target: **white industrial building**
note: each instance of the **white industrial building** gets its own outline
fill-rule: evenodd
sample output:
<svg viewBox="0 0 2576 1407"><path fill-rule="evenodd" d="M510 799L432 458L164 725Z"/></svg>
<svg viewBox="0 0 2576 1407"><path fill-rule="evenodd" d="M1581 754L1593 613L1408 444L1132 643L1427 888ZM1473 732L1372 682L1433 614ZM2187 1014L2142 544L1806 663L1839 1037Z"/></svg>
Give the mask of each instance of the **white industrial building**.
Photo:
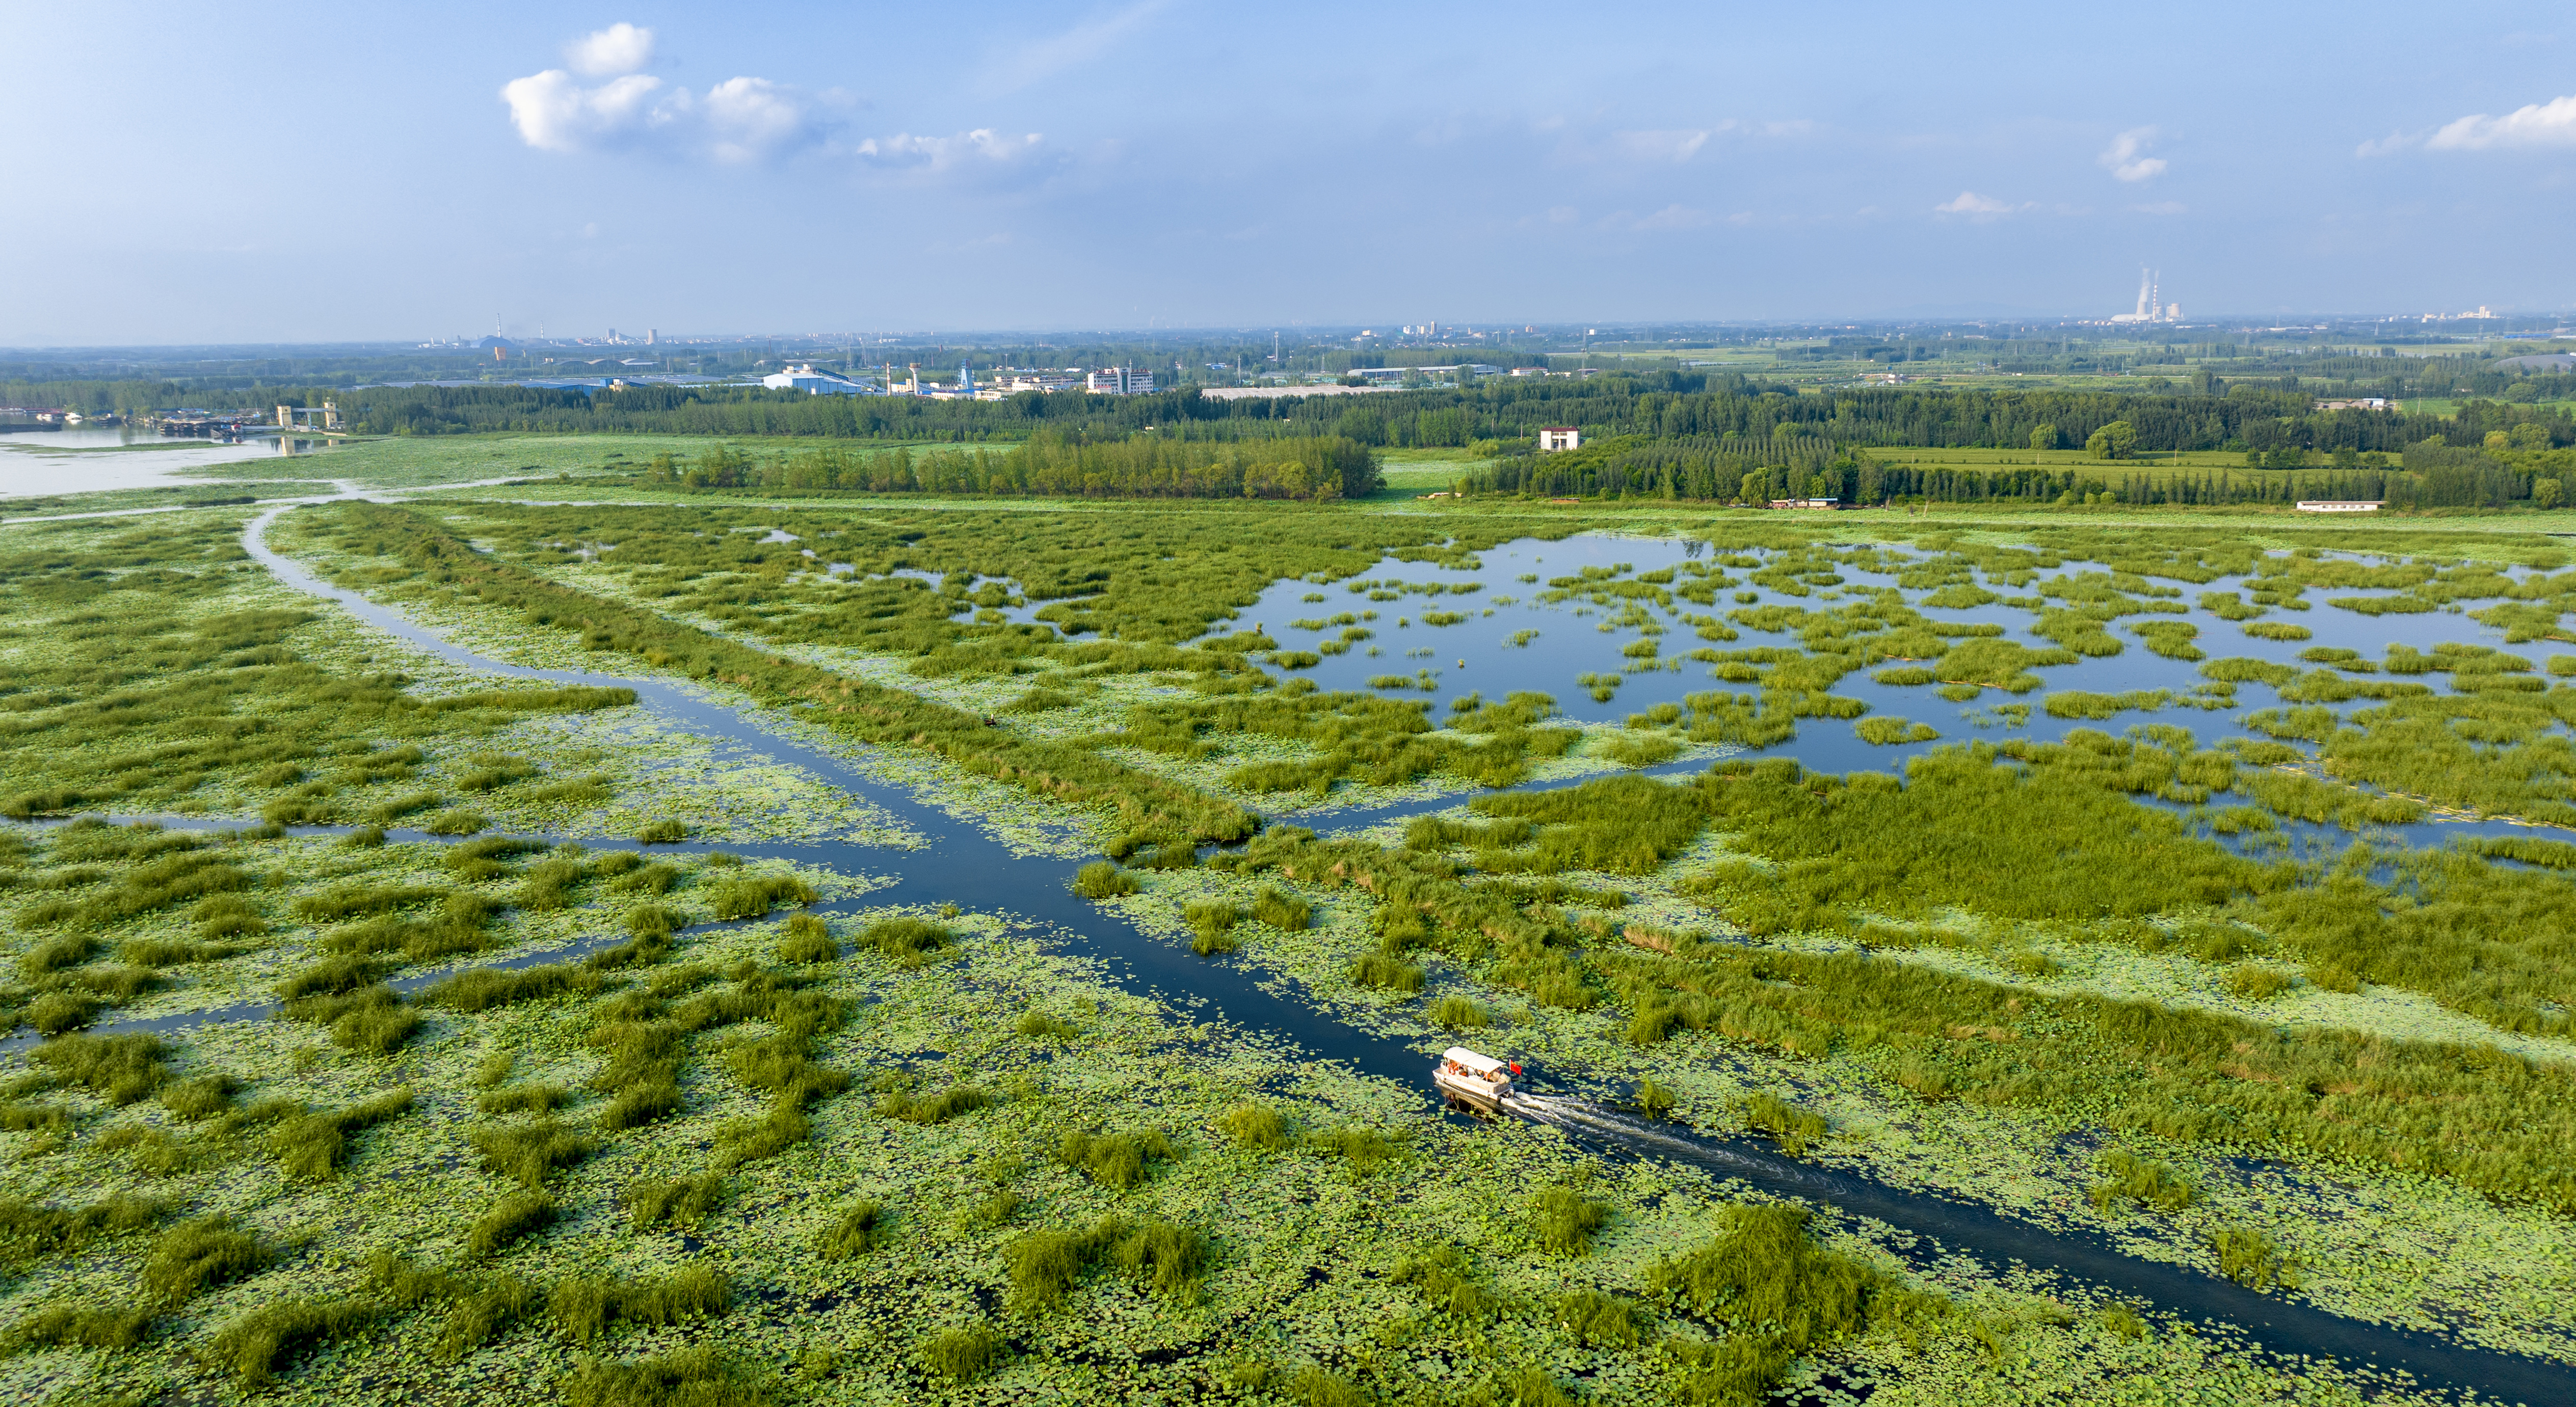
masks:
<svg viewBox="0 0 2576 1407"><path fill-rule="evenodd" d="M1579 448L1581 437L1577 427L1544 427L1538 433L1538 448L1544 452L1573 450Z"/></svg>
<svg viewBox="0 0 2576 1407"><path fill-rule="evenodd" d="M809 394L880 394L875 387L809 364L791 364L781 371L764 377L761 384L770 389L802 390Z"/></svg>

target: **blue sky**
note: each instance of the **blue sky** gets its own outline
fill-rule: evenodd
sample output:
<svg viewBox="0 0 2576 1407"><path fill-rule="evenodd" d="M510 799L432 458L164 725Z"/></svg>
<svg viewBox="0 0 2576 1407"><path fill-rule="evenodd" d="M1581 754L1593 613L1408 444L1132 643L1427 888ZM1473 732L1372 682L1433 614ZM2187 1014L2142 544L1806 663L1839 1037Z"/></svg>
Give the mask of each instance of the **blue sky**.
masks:
<svg viewBox="0 0 2576 1407"><path fill-rule="evenodd" d="M2557 250L2576 206L2576 9L2539 4L2084 7L2057 5L1215 5L1182 0L1097 6L155 5L0 3L12 61L0 98L15 174L0 211L0 345L400 338L493 330L843 331L2105 314L2128 309L2144 263L2188 314L2576 307L2576 265Z"/></svg>

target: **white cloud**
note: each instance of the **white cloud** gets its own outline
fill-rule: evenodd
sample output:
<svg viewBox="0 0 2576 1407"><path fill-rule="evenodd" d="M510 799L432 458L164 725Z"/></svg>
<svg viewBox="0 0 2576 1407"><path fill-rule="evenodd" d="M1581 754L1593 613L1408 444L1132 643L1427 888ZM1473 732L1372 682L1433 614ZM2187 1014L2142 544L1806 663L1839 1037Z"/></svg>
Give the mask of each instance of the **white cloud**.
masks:
<svg viewBox="0 0 2576 1407"><path fill-rule="evenodd" d="M608 77L636 73L648 65L653 52L654 30L620 22L588 35L566 47L565 55L570 68L588 78Z"/></svg>
<svg viewBox="0 0 2576 1407"><path fill-rule="evenodd" d="M2145 126L2122 132L2113 141L2112 145L2097 158L2100 165L2110 170L2117 180L2132 183L2150 179L2164 172L2169 165L2165 159L2144 154L2158 132L2155 126Z"/></svg>
<svg viewBox="0 0 2576 1407"><path fill-rule="evenodd" d="M1083 22L1060 34L1024 46L992 68L982 86L989 92L1010 92L1096 58L1169 4L1169 0L1144 0L1111 13Z"/></svg>
<svg viewBox="0 0 2576 1407"><path fill-rule="evenodd" d="M2022 208L1990 197L1963 190L1956 198L1934 208L1935 213L1983 218L1994 218Z"/></svg>
<svg viewBox="0 0 2576 1407"><path fill-rule="evenodd" d="M1686 162L1708 142L1712 134L1708 128L1617 132L1612 137L1614 149L1631 161L1653 161Z"/></svg>
<svg viewBox="0 0 2576 1407"><path fill-rule="evenodd" d="M500 93L523 140L531 147L563 154L623 145L667 128L684 116L692 105L686 90L664 91L660 80L647 75L629 75L586 89L564 70L551 69L506 83Z"/></svg>
<svg viewBox="0 0 2576 1407"><path fill-rule="evenodd" d="M2564 96L2543 104L2529 104L2501 117L2484 114L2464 116L2436 130L2423 144L2435 150L2483 150L2503 148L2557 147L2576 145L2576 96Z"/></svg>
<svg viewBox="0 0 2576 1407"><path fill-rule="evenodd" d="M702 103L705 125L713 140L712 150L719 159L736 162L759 161L814 142L819 136L813 119L794 91L761 78L734 77L709 89Z"/></svg>
<svg viewBox="0 0 2576 1407"><path fill-rule="evenodd" d="M891 168L939 171L969 163L1010 164L1037 152L1042 136L1032 132L1016 138L1000 135L989 129L976 129L949 137L901 135L863 140L856 148L857 155L873 164Z"/></svg>

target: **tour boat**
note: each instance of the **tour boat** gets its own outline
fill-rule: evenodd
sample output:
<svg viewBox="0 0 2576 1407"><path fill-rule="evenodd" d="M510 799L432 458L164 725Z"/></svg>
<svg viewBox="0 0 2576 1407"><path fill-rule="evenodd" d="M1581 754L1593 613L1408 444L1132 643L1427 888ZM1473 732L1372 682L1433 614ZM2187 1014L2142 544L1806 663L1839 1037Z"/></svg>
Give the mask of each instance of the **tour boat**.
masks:
<svg viewBox="0 0 2576 1407"><path fill-rule="evenodd" d="M1521 1072L1518 1065L1495 1059L1463 1047L1453 1047L1446 1051L1435 1068L1432 1078L1435 1087L1448 1096L1488 1112L1496 1111L1515 1094L1511 1078Z"/></svg>

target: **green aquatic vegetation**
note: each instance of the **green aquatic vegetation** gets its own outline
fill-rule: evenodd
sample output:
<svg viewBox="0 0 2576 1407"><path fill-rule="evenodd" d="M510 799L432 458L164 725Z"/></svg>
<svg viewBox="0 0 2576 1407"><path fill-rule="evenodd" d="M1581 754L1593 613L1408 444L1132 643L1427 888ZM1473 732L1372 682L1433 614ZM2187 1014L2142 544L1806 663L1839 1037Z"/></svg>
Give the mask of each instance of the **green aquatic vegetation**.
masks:
<svg viewBox="0 0 2576 1407"><path fill-rule="evenodd" d="M665 1326L726 1314L733 1306L731 1281L723 1272L703 1265L689 1265L664 1276L622 1277L569 1277L548 1288L546 1308L559 1334L585 1347L604 1337L614 1325L624 1323Z"/></svg>
<svg viewBox="0 0 2576 1407"><path fill-rule="evenodd" d="M1081 1034L1081 1028L1072 1021L1041 1010L1033 1009L1022 1014L1015 1023L1014 1029L1018 1035L1034 1039L1072 1040Z"/></svg>
<svg viewBox="0 0 2576 1407"><path fill-rule="evenodd" d="M644 844L664 844L675 843L685 840L691 831L685 823L673 818L664 818L649 822L638 828L634 838Z"/></svg>
<svg viewBox="0 0 2576 1407"><path fill-rule="evenodd" d="M1312 925L1312 908L1306 901L1266 885L1256 897L1251 910L1253 919L1275 928L1290 932L1303 931Z"/></svg>
<svg viewBox="0 0 2576 1407"><path fill-rule="evenodd" d="M1668 1117L1678 1106L1678 1099L1674 1091L1660 1084L1650 1076L1641 1078L1632 1096L1635 1106L1649 1117L1657 1119Z"/></svg>
<svg viewBox="0 0 2576 1407"><path fill-rule="evenodd" d="M12 1197L0 1198L0 1266L20 1270L41 1259L75 1251L102 1237L125 1235L149 1229L171 1211L171 1204L161 1199L120 1192L88 1205L69 1206L47 1205Z"/></svg>
<svg viewBox="0 0 2576 1407"><path fill-rule="evenodd" d="M627 1224L638 1231L648 1231L665 1225L681 1231L695 1231L733 1198L733 1182L721 1173L706 1172L684 1177L642 1177L628 1183L619 1199L625 1203Z"/></svg>
<svg viewBox="0 0 2576 1407"><path fill-rule="evenodd" d="M891 1234L892 1216L881 1204L871 1200L862 1200L846 1206L814 1240L815 1253L827 1260L845 1261L859 1258L888 1243Z"/></svg>
<svg viewBox="0 0 2576 1407"><path fill-rule="evenodd" d="M793 875L771 874L745 874L720 879L709 889L708 902L718 920L738 920L761 917L781 905L803 905L813 903L818 895L811 885Z"/></svg>
<svg viewBox="0 0 2576 1407"><path fill-rule="evenodd" d="M2221 1274L2239 1284L2254 1290L2293 1289L2299 1286L2302 1267L2297 1257L2288 1253L2260 1229L2225 1224L2208 1233L2209 1243L2218 1260Z"/></svg>
<svg viewBox="0 0 2576 1407"><path fill-rule="evenodd" d="M1592 871L1629 874L1648 874L1694 839L1707 824L1707 813L1693 792L1640 777L1608 777L1552 791L1479 797L1470 806L1479 815L1513 819L1535 828L1526 850L1485 849L1477 852L1477 867L1486 873Z"/></svg>
<svg viewBox="0 0 2576 1407"><path fill-rule="evenodd" d="M1479 1281L1475 1267L1456 1245L1430 1245L1417 1248L1397 1264L1392 1279L1415 1290L1434 1313L1470 1323L1484 1321L1507 1309L1507 1304Z"/></svg>
<svg viewBox="0 0 2576 1407"><path fill-rule="evenodd" d="M1114 1266L1149 1292L1178 1300L1193 1296L1214 1257L1211 1242L1194 1229L1157 1218L1104 1217L1084 1230L1043 1230L1029 1233L1004 1247L1012 1310L1027 1313L1058 1306L1090 1275Z"/></svg>
<svg viewBox="0 0 2576 1407"><path fill-rule="evenodd" d="M399 1090L332 1110L312 1111L293 1107L291 1114L272 1131L268 1147L288 1176L309 1179L327 1178L341 1167L349 1155L348 1140L357 1134L409 1111L414 1103L410 1090Z"/></svg>
<svg viewBox="0 0 2576 1407"><path fill-rule="evenodd" d="M1270 1152L1286 1151L1293 1144L1292 1131L1288 1119L1275 1108L1255 1103L1244 1103L1229 1110L1219 1119L1219 1128L1241 1147Z"/></svg>
<svg viewBox="0 0 2576 1407"><path fill-rule="evenodd" d="M2237 591L2202 593L2198 598L2198 604L2202 609L2230 622L2251 620L2265 613L2265 606L2248 604Z"/></svg>
<svg viewBox="0 0 2576 1407"><path fill-rule="evenodd" d="M2200 1195L2197 1185L2182 1177L2168 1164L2115 1148L2102 1151L2095 1163L2104 1179L2088 1188L2087 1198L2096 1211L2108 1216L2115 1213L2126 1203L2138 1203L2171 1212L2192 1205Z"/></svg>
<svg viewBox="0 0 2576 1407"><path fill-rule="evenodd" d="M2050 694L2043 701L2043 709L2049 716L2063 718L2108 719L2123 711L2155 711L2173 702L2173 695L2165 690L2129 691L2114 695L2077 691Z"/></svg>
<svg viewBox="0 0 2576 1407"><path fill-rule="evenodd" d="M1349 1175L1355 1179L1368 1177L1402 1157L1405 1146L1401 1139L1367 1125L1349 1124L1309 1131L1306 1142L1311 1150L1340 1159Z"/></svg>
<svg viewBox="0 0 2576 1407"><path fill-rule="evenodd" d="M503 1195L473 1223L466 1237L466 1250L474 1256L490 1256L554 1224L561 1213L561 1206L553 1197L541 1192L524 1190Z"/></svg>
<svg viewBox="0 0 2576 1407"><path fill-rule="evenodd" d="M1095 861L1082 866L1076 877L1074 890L1083 897L1096 901L1136 893L1140 885L1135 878L1110 861Z"/></svg>
<svg viewBox="0 0 2576 1407"><path fill-rule="evenodd" d="M2313 633L2308 627L2288 622L2257 621L2240 625L2239 629L2244 634L2251 637L2279 641L2297 641L2311 638Z"/></svg>
<svg viewBox="0 0 2576 1407"><path fill-rule="evenodd" d="M1556 1186L1542 1190L1532 1204L1530 1216L1531 1237L1542 1250L1561 1256L1580 1256L1589 1252L1594 1236L1608 1223L1611 1209L1608 1204L1587 1197L1580 1186Z"/></svg>
<svg viewBox="0 0 2576 1407"><path fill-rule="evenodd" d="M1484 1006L1471 997L1451 992L1442 996L1430 1004L1425 1013L1425 1019L1435 1026L1448 1030L1468 1030L1481 1029L1489 1025L1490 1017Z"/></svg>
<svg viewBox="0 0 2576 1407"><path fill-rule="evenodd" d="M219 1215L197 1219L172 1227L154 1238L137 1279L141 1289L158 1302L175 1305L208 1288L234 1282L266 1269L272 1258L270 1251L251 1233L238 1229L229 1218Z"/></svg>
<svg viewBox="0 0 2576 1407"><path fill-rule="evenodd" d="M2426 850L2403 855L2392 883L2376 883L2353 867L2368 862L2366 851L2310 887L2264 896L2248 917L2306 964L2349 971L2364 981L2409 989L2504 1029L2556 1035L2576 1028L2564 1001L2576 968L2576 897L2558 875L2488 864L2468 854Z"/></svg>
<svg viewBox="0 0 2576 1407"><path fill-rule="evenodd" d="M1631 731L1611 734L1598 740L1587 750L1589 754L1621 766L1640 767L1658 765L1679 755L1683 746L1681 742L1662 732Z"/></svg>
<svg viewBox="0 0 2576 1407"><path fill-rule="evenodd" d="M340 529L369 545L373 555L400 557L404 574L427 577L438 590L473 593L489 604L516 607L537 625L578 629L586 647L634 654L655 667L720 678L771 701L803 708L813 721L860 741L925 747L970 770L1010 781L1062 804L1109 806L1129 821L1174 830L1198 839L1234 839L1248 832L1252 820L1244 812L1074 746L988 726L980 714L949 708L905 691L869 684L686 625L654 611L567 588L472 548L425 518L400 509L353 505L340 510ZM1137 656L1136 646L1056 646L1067 663L1087 664ZM988 627L984 640L1018 640L1043 649L1045 627ZM620 562L647 563L652 555L640 538L621 544ZM826 638L843 635L826 614L802 623ZM1220 665L1243 656L1215 651L1172 651ZM755 630L774 629L761 616L739 613L727 623ZM943 645L956 637L942 607L936 629ZM911 583L890 590L926 598L936 594ZM1067 626L1077 625L1072 612L1059 612ZM924 657L933 674L946 666ZM1084 655L1096 648L1107 653L1097 660ZM855 594L836 598L857 606ZM978 656L973 668L991 667Z"/></svg>
<svg viewBox="0 0 2576 1407"><path fill-rule="evenodd" d="M469 1014L507 1005L565 995L587 996L598 991L602 980L594 973L567 963L512 969L470 969L422 990L415 999L421 1004Z"/></svg>
<svg viewBox="0 0 2576 1407"><path fill-rule="evenodd" d="M59 1347L102 1348L130 1348L142 1342L152 1316L150 1311L142 1309L114 1310L74 1308L60 1305L38 1310L10 1326L1 1342L7 1351L24 1352Z"/></svg>
<svg viewBox="0 0 2576 1407"><path fill-rule="evenodd" d="M777 949L780 962L804 964L837 962L842 955L840 946L822 918L809 914L795 914L788 919L785 936Z"/></svg>
<svg viewBox="0 0 2576 1407"><path fill-rule="evenodd" d="M1745 1126L1771 1135L1786 1153L1802 1157L1811 1145L1828 1135L1830 1126L1824 1117L1767 1092L1756 1092L1743 1100L1741 1113Z"/></svg>
<svg viewBox="0 0 2576 1407"><path fill-rule="evenodd" d="M1179 1157L1168 1138L1156 1129L1109 1132L1073 1131L1063 1137L1057 1151L1058 1160L1067 1167L1075 1168L1100 1185L1126 1191L1140 1186L1152 1176L1156 1166Z"/></svg>
<svg viewBox="0 0 2576 1407"><path fill-rule="evenodd" d="M716 1131L717 1165L728 1169L765 1159L805 1142L811 1135L811 1125L799 1102L791 1098L778 1100L761 1118L729 1120Z"/></svg>
<svg viewBox="0 0 2576 1407"><path fill-rule="evenodd" d="M280 1366L294 1354L357 1333L373 1324L381 1312L375 1304L362 1299L307 1300L290 1298L271 1302L229 1320L219 1328L202 1355L205 1362L230 1373L237 1385L247 1391L269 1386Z"/></svg>
<svg viewBox="0 0 2576 1407"><path fill-rule="evenodd" d="M168 1080L167 1047L160 1039L148 1035L128 1034L103 1036L64 1036L39 1046L29 1056L34 1063L45 1068L56 1078L88 1089L112 1105L122 1106L150 1096Z"/></svg>
<svg viewBox="0 0 2576 1407"><path fill-rule="evenodd" d="M1677 1341L1684 1371L1678 1389L1684 1401L1757 1404L1795 1361L1822 1345L1864 1332L1877 1321L1937 1314L1939 1302L1892 1286L1862 1262L1819 1245L1806 1229L1810 1214L1804 1207L1773 1204L1727 1207L1720 1214L1718 1235L1701 1247L1648 1267L1647 1291L1732 1332L1712 1344Z"/></svg>
<svg viewBox="0 0 2576 1407"><path fill-rule="evenodd" d="M994 1096L977 1085L969 1083L956 1085L939 1093L926 1095L903 1090L890 1090L881 1095L875 1107L878 1114L916 1125L935 1125L996 1103Z"/></svg>
<svg viewBox="0 0 2576 1407"><path fill-rule="evenodd" d="M469 1137L486 1171L516 1180L531 1191L539 1189L552 1175L577 1165L597 1149L597 1141L550 1118L520 1124L475 1129Z"/></svg>
<svg viewBox="0 0 2576 1407"><path fill-rule="evenodd" d="M2187 661L2196 661L2205 658L2205 652L2191 642L2198 636L2198 627L2186 621L2151 621L2133 623L2128 628L2134 634L2140 637L2152 652L2163 657Z"/></svg>
<svg viewBox="0 0 2576 1407"><path fill-rule="evenodd" d="M1367 1407L1370 1398L1358 1385L1317 1365L1302 1366L1286 1385L1287 1395L1300 1407Z"/></svg>
<svg viewBox="0 0 2576 1407"><path fill-rule="evenodd" d="M1365 953L1355 959L1349 971L1349 979L1357 985L1405 993L1420 992L1424 983L1424 974L1421 968L1384 953Z"/></svg>
<svg viewBox="0 0 2576 1407"><path fill-rule="evenodd" d="M924 1337L915 1349L915 1356L925 1370L952 1383L965 1384L982 1376L1000 1364L1007 1354L1007 1342L999 1332L985 1323L951 1327Z"/></svg>
<svg viewBox="0 0 2576 1407"><path fill-rule="evenodd" d="M232 1076L220 1072L166 1085L160 1092L160 1102L174 1117L191 1123L225 1112L232 1106L238 1083Z"/></svg>
<svg viewBox="0 0 2576 1407"><path fill-rule="evenodd" d="M420 823L420 828L428 834L442 836L475 834L489 827L493 823L480 812L464 807L449 807L427 818Z"/></svg>
<svg viewBox="0 0 2576 1407"><path fill-rule="evenodd" d="M549 1113L570 1103L573 1097L570 1091L552 1084L525 1082L489 1089L475 1100L477 1111L486 1115L521 1113Z"/></svg>
<svg viewBox="0 0 2576 1407"><path fill-rule="evenodd" d="M767 1407L776 1399L763 1379L710 1346L619 1362L586 1360L562 1380L565 1397L572 1407Z"/></svg>
<svg viewBox="0 0 2576 1407"><path fill-rule="evenodd" d="M1854 724L1855 733L1865 742L1877 745L1911 744L1937 740L1940 735L1937 730L1925 723L1911 722L1903 718L1882 716L1860 720Z"/></svg>
<svg viewBox="0 0 2576 1407"><path fill-rule="evenodd" d="M190 1169L196 1161L197 1149L159 1129L135 1124L123 1124L101 1133L94 1146L103 1151L128 1153L130 1163L139 1171L154 1176L170 1176Z"/></svg>
<svg viewBox="0 0 2576 1407"><path fill-rule="evenodd" d="M1587 1347L1632 1348L1639 1346L1646 1316L1641 1306L1621 1297L1594 1290L1577 1290L1560 1296L1553 1305L1554 1322L1576 1343Z"/></svg>
<svg viewBox="0 0 2576 1407"><path fill-rule="evenodd" d="M950 930L932 921L910 917L896 917L872 923L859 935L859 944L903 966L917 966L954 946L955 938Z"/></svg>

